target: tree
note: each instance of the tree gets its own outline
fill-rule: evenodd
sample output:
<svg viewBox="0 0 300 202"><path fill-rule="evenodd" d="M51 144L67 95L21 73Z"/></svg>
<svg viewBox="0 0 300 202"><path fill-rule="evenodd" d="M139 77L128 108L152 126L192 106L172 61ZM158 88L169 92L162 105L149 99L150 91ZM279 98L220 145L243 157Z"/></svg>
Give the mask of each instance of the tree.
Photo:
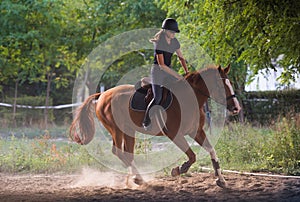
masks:
<svg viewBox="0 0 300 202"><path fill-rule="evenodd" d="M106 0L92 0L88 1L85 1L86 17L82 19L86 29L94 31L90 33L92 46L90 47L96 48L96 47L110 38L130 30L145 28L158 28L165 17L165 12L159 9L154 2L150 1L128 0L123 1L115 0L108 1ZM82 77L86 78L81 80L93 81L98 79L108 87L116 86L117 79L122 77L127 72L139 65L142 65L142 61L145 63L150 60L153 54L151 51L151 56L147 53L145 58L141 59L141 55L136 53L130 54L117 59L109 68L105 73L102 78L98 77L97 71L88 72L88 78L86 72L82 72ZM92 89L90 83L87 83L90 92L94 92L96 89ZM88 52L87 53L92 52L92 49Z"/></svg>
<svg viewBox="0 0 300 202"><path fill-rule="evenodd" d="M74 72L79 67L76 63L76 53L71 48L70 44L66 43L65 38L68 34L70 30L67 22L72 18L68 19L66 14L70 14L64 4L53 3L52 1L3 1L1 4L1 12L4 16L0 22L2 28L0 49L4 50L1 54L1 61L4 77L1 82L7 82L11 78L16 81L15 94L15 99L17 95L17 89L18 83L26 80L32 83L46 82L47 86L46 90L45 115L45 126L47 129L48 119L48 108L52 81L58 88L67 84L68 74ZM64 69L64 73L59 75L59 69Z"/></svg>
<svg viewBox="0 0 300 202"><path fill-rule="evenodd" d="M0 6L2 16L0 19L1 30L0 39L1 43L0 46L0 63L1 67L0 78L0 82L6 84L10 82L14 82L14 91L13 114L12 118L15 124L16 104L18 92L18 85L23 83L27 78L28 74L27 67L31 65L31 61L27 54L28 54L27 50L29 45L26 41L31 33L24 33L26 29L25 25L17 22L22 22L26 15L27 11L27 7L24 5L11 3L10 1L3 1ZM2 87L0 84L0 89Z"/></svg>
<svg viewBox="0 0 300 202"><path fill-rule="evenodd" d="M91 51L100 44L109 38L128 30L149 27L158 27L165 16L165 12L162 11L151 1L126 0L121 2L116 0L87 0L79 1L67 0L57 1L47 0L39 1L17 0L13 1L7 0L3 0L0 4L0 14L1 12L0 25L1 29L0 36L0 91L5 95L19 97L25 94L29 94L33 96L46 96L45 106L49 106L49 98L55 96L59 102L63 102L61 98L69 98L65 102L71 101L72 85L84 60ZM133 53L120 58L113 64L111 70L107 72L106 78L108 82L112 78L119 78L123 73L128 71L134 67L132 63L140 64L144 61L139 54ZM45 109L45 123L47 126L47 109ZM91 77L98 75L86 74ZM14 93L9 92L14 88ZM54 97L53 104L56 104ZM68 85L69 89L65 89ZM68 92L68 96L64 96Z"/></svg>

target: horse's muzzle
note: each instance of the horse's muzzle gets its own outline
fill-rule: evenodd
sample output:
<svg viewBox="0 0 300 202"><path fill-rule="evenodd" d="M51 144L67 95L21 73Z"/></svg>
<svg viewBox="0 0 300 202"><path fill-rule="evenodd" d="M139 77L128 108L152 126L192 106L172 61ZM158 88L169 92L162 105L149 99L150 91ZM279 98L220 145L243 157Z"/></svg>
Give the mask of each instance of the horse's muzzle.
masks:
<svg viewBox="0 0 300 202"><path fill-rule="evenodd" d="M234 106L230 108L227 109L230 111L231 115L235 115L239 114L239 113L241 110L242 109L238 106Z"/></svg>
<svg viewBox="0 0 300 202"><path fill-rule="evenodd" d="M239 103L236 97L237 96L233 96L232 98L232 102L234 102L230 105L227 105L227 109L231 112L232 115L237 115L241 110L240 104Z"/></svg>
<svg viewBox="0 0 300 202"><path fill-rule="evenodd" d="M232 112L234 115L238 114L239 113L241 109L237 107L235 107Z"/></svg>

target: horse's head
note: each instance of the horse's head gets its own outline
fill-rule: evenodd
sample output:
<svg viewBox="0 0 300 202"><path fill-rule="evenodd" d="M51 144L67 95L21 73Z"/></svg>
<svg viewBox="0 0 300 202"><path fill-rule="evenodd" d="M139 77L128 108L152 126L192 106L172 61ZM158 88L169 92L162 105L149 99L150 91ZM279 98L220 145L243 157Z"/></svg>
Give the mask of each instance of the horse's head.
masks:
<svg viewBox="0 0 300 202"><path fill-rule="evenodd" d="M229 64L226 68L222 69L221 66L218 66L218 70L220 75L220 79L222 82L225 90L226 98L226 105L228 110L233 114L237 114L240 112L241 108L239 103L234 92L231 82L227 76L230 70L230 66Z"/></svg>
<svg viewBox="0 0 300 202"><path fill-rule="evenodd" d="M230 64L225 69L221 68L221 66L215 67L209 67L205 69L199 70L201 71L195 73L191 73L185 77L187 81L188 81L195 91L204 96L210 97L220 104L226 105L228 110L233 114L238 114L241 108L233 90L233 88L227 74L229 73L230 69Z"/></svg>

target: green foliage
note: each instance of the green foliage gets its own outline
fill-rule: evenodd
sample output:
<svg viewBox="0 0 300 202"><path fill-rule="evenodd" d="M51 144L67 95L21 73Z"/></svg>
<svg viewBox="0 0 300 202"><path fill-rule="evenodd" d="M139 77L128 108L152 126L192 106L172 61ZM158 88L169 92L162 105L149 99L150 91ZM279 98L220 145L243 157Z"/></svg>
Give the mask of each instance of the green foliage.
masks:
<svg viewBox="0 0 300 202"><path fill-rule="evenodd" d="M70 103L73 84L78 72L84 60L91 51L97 46L109 38L125 31L135 29L149 27L157 27L165 16L165 12L161 11L152 1L139 1L135 0L117 1L98 0L74 1L70 0L56 1L47 0L41 1L25 1L19 0L15 1L3 0L0 5L0 11L1 15L0 24L1 29L0 36L0 88L2 95L6 95L20 97L25 94L27 95L38 96L42 95L47 97L43 105L49 105L48 99L51 96L54 105L61 104ZM120 78L124 73L141 64L139 54L131 54L130 57L126 56L122 57L112 65L111 71L106 74L105 82L110 86L114 86L116 78ZM93 81L98 74L94 74L88 79ZM90 89L90 93L94 93L95 89ZM101 78L96 78L97 82Z"/></svg>
<svg viewBox="0 0 300 202"><path fill-rule="evenodd" d="M129 30L153 27L158 28L166 15L178 19L182 35L187 36L200 45L207 51L214 61L224 66L231 62L232 66L231 77L237 90L242 91L245 83L248 64L255 74L262 68L278 68L271 62L277 59L277 63L281 65L285 70L280 79L282 83L287 83L299 73L299 28L299 1L293 0L282 2L277 0L260 2L254 0L246 1L229 1L225 0L203 1L177 1L173 0L141 1L136 0L116 1L98 0L74 1L70 0L56 1L45 0L41 1L25 1L19 0L15 1L3 0L0 5L1 18L0 23L1 28L0 39L0 89L4 95L14 89L15 84L26 86L34 84L33 88L29 88L32 95L40 95L53 96L53 103L56 104L61 97L72 84L85 58L95 47L109 38ZM105 82L109 83L112 77L117 78L121 76L122 71L129 70L132 66L124 67L140 57L132 54L133 58L125 57L121 58L124 64L121 69L119 60L118 68L113 68L118 75L110 75L105 78ZM30 93L22 90L17 94ZM68 93L72 93L71 89Z"/></svg>
<svg viewBox="0 0 300 202"><path fill-rule="evenodd" d="M25 137L18 139L12 136L8 139L0 139L0 172L12 172L10 173L19 172L44 173L60 172L58 171L70 172L75 171L79 169L84 165L95 167L100 166L99 164L95 163L93 159L84 148L78 145L73 143L61 142L55 142L51 140L49 135L45 134L32 140L28 139Z"/></svg>
<svg viewBox="0 0 300 202"><path fill-rule="evenodd" d="M27 80L32 82L41 81L46 81L46 75L56 68L63 66L70 67L74 60L74 53L68 51L68 47L64 40L66 36L65 30L68 29L66 22L66 16L61 14L64 8L62 4L54 3L50 1L32 1L24 3L23 1L3 1L0 8L3 15L0 22L2 28L0 36L1 42L0 46L4 51L0 53L3 71L10 70L11 74L6 74L3 76L10 76L13 78L17 78L23 82ZM74 72L74 69L68 69Z"/></svg>
<svg viewBox="0 0 300 202"><path fill-rule="evenodd" d="M152 147L152 143L150 139L146 137L148 136L147 135L141 134L136 134L136 139L134 151L135 151L135 154L146 154L147 157L148 152L151 152Z"/></svg>
<svg viewBox="0 0 300 202"><path fill-rule="evenodd" d="M271 139L270 154L268 158L268 163L269 169L285 173L294 174L300 175L300 114L290 119L283 118L281 122L278 123L275 127L273 139L272 141Z"/></svg>
<svg viewBox="0 0 300 202"><path fill-rule="evenodd" d="M296 0L281 1L277 0L273 1L259 1L255 0L241 1L216 0L210 1L202 0L198 1L157 0L159 6L163 9L167 11L167 15L177 18L183 33L191 38L196 39L208 52L212 56L216 63L224 64L242 62L244 66L235 70L239 72L239 77L247 75L245 66L249 65L255 75L260 70L266 68L271 68L276 69L273 62L274 60L284 68L284 72L281 76L281 82L287 83L291 80L294 80L296 75L300 73L300 47L298 42L300 41L300 28L299 24L300 18L299 12L297 12L300 8L300 2ZM239 85L243 85L242 81Z"/></svg>
<svg viewBox="0 0 300 202"><path fill-rule="evenodd" d="M0 108L1 116L0 114L1 120L1 124L6 127L14 125L13 124L15 120L17 124L17 125L22 126L32 127L33 126L42 126L43 122L44 113L44 109L19 108L18 107L16 112L15 117L12 116L12 108L6 108L2 107ZM45 100L46 98L42 96L24 96L16 99L16 104L19 105L38 107L39 106L44 106ZM54 121L53 109L49 109L48 112L48 117L49 121ZM7 98L6 101L8 103L13 103L14 98ZM48 104L52 105L52 100L50 100ZM14 120L13 120L14 117L16 119Z"/></svg>
<svg viewBox="0 0 300 202"><path fill-rule="evenodd" d="M104 73L101 78L95 78L95 80L99 80L103 84L104 84L106 88L110 88L116 86L117 84L123 76L132 70L133 70L137 67L140 72L142 70L143 66L144 65L148 63L149 58L144 58L141 54L141 52L132 52L121 57L112 64L110 66ZM150 72L150 68L146 69L144 68L146 72ZM92 72L91 77L94 75L97 76L98 75L96 72L93 74ZM128 84L129 83L131 81L127 81Z"/></svg>
<svg viewBox="0 0 300 202"><path fill-rule="evenodd" d="M87 2L86 5L90 13L90 17L88 21L86 20L88 27L92 26L91 29L96 29L93 43L95 47L112 37L116 36L124 32L136 29L157 27L162 21L166 14L157 7L152 1L143 1L133 0L119 1L115 0L111 1L103 0L99 1L92 0ZM147 51L143 50L137 50L141 52L132 52L118 58L113 58L117 52L120 45L115 43L116 47L111 47L111 52L99 59L99 62L107 64L113 63L105 72L102 78L98 78L99 74L99 70L90 72L88 80L91 81L100 81L108 88L115 86L122 76L135 68L146 64L150 61L151 57ZM129 40L133 40L133 44L138 43L138 39L129 37ZM92 93L95 89L89 89ZM100 63L97 68L102 67ZM105 47L106 51L110 47ZM144 56L139 53L143 52ZM150 55L153 55L152 51Z"/></svg>
<svg viewBox="0 0 300 202"><path fill-rule="evenodd" d="M299 99L300 99L300 90L286 90L284 91L278 91L250 92L244 93L244 98L242 98L243 106L244 111L246 119L254 124L267 125L276 123L280 117L284 117L289 116L290 113L299 113L300 111Z"/></svg>
<svg viewBox="0 0 300 202"><path fill-rule="evenodd" d="M243 170L254 171L261 171L269 169L267 166L269 153L268 147L270 146L270 142L272 138L272 131L267 129L263 129L255 128L250 125L232 124L224 130L216 146L216 150L218 155L221 160L222 167L225 169Z"/></svg>
<svg viewBox="0 0 300 202"><path fill-rule="evenodd" d="M38 96L42 94L46 96L45 102L41 105L50 106L50 96L52 88L59 88L68 86L68 79L74 77L73 73L79 68L76 58L77 54L65 40L70 30L69 23L74 19L67 16L73 12L68 12L70 8L58 2L48 1L5 1L1 2L0 10L2 17L0 21L1 30L0 37L0 49L5 50L0 52L1 67L3 74L3 79L0 85L6 84L14 86L14 96L18 98L18 93L17 89L20 84L33 84L44 85L44 92L40 94L33 90L34 95ZM43 119L45 123L44 127L47 128L49 111L45 108Z"/></svg>
<svg viewBox="0 0 300 202"><path fill-rule="evenodd" d="M0 6L1 17L0 22L1 29L0 38L0 86L7 85L14 86L14 81L19 81L19 84L29 84L33 83L43 86L45 94L50 95L50 91L56 88L58 89L67 87L75 78L77 72L82 64L84 59L91 51L95 47L109 38L125 31L141 28L150 27L157 27L161 22L165 15L152 1L141 1L133 0L119 1L95 0L79 1L75 2L70 0L58 1L52 1L48 0L42 1L13 1L3 0ZM128 58L122 58L128 65ZM50 85L45 85L40 83L50 83ZM127 69L133 68L131 64Z"/></svg>
<svg viewBox="0 0 300 202"><path fill-rule="evenodd" d="M241 124L237 123L228 125L223 131L215 147L218 156L220 160L222 169L230 169L242 171L269 172L296 175L300 175L300 115L290 117L289 119L283 118L276 126L268 128L262 128L254 127L249 124ZM85 166L89 166L104 169L88 152L84 147L70 142L65 139L61 141L54 139L52 134L60 131L52 131L37 132L37 136L29 139L28 136L33 131L25 131L22 136L18 134L0 138L0 171L5 172L53 172L64 171L68 172L75 171ZM137 154L147 154L155 143L162 141L157 137L150 140L139 138L135 148ZM212 166L209 155L207 153L205 159L201 158L192 166L191 171L200 171L199 166ZM166 151L158 156L157 163L171 155L171 151ZM200 146L193 146L193 151L199 155ZM171 168L164 168L165 172L169 173ZM186 162L186 155L179 161Z"/></svg>
<svg viewBox="0 0 300 202"><path fill-rule="evenodd" d="M284 118L275 125L274 127L266 129L262 128L256 128L250 125L233 124L226 128L218 142L216 148L218 155L221 160L222 167L225 169L230 169L250 171L269 171L277 173L282 173L286 174L299 175L300 171L300 119L299 114L289 119Z"/></svg>

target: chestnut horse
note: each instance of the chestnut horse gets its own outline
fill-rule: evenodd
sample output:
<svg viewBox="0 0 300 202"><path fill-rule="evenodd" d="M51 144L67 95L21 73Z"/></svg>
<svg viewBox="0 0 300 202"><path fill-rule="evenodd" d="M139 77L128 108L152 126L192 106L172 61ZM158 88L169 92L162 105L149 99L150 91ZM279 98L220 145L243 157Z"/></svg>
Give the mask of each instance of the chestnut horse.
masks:
<svg viewBox="0 0 300 202"><path fill-rule="evenodd" d="M134 163L135 132L138 131L145 134L160 136L165 135L177 145L187 156L188 160L179 167L173 168L171 173L173 177L187 172L192 164L196 161L196 155L191 149L185 138L186 134L190 136L210 154L213 167L218 178L216 182L218 186L225 187L227 183L221 173L216 151L207 138L204 130L205 116L203 109L204 104L209 97L222 104L227 106L227 110L236 115L241 109L227 75L230 69L230 64L226 68L216 67L209 67L196 72L188 73L181 82L186 82L192 90L188 91L185 85L175 85L177 92L187 92L182 99L175 96L171 105L164 113L164 117L167 117L163 127L161 127L153 121L153 126L151 130L145 131L142 126L144 112L132 110L129 106L130 99L136 88L132 85L121 85L110 89L102 93L97 93L88 97L82 105L78 109L74 119L70 128L70 135L74 141L80 144L87 144L93 139L95 131L94 122L94 108L97 117L112 136L113 144L112 151L128 168L134 182L139 185L144 182ZM186 106L183 113L182 108L182 103ZM191 99L185 95L192 94ZM193 95L196 100L193 105ZM96 103L92 101L99 97ZM223 88L223 95L220 94Z"/></svg>

